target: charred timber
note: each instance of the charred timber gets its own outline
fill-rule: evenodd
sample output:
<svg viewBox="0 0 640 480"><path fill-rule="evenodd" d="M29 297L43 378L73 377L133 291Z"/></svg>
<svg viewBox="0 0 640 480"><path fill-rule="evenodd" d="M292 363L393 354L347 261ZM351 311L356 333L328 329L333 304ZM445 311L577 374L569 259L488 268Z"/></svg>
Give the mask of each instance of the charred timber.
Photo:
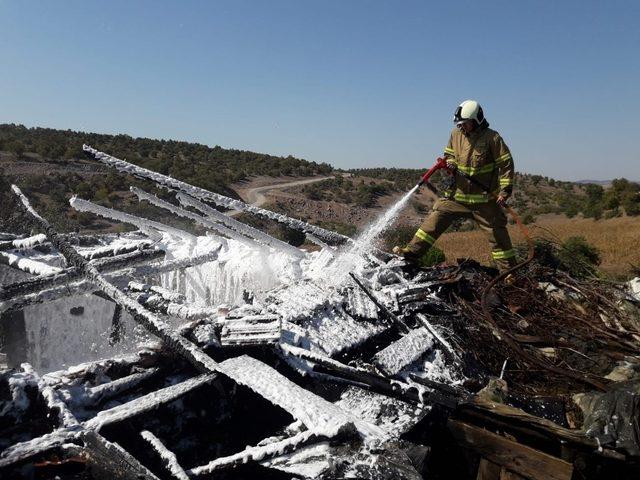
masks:
<svg viewBox="0 0 640 480"><path fill-rule="evenodd" d="M62 270L60 267L53 267L43 262L37 261L12 252L0 252L0 263L20 271L41 277L50 277L59 274Z"/></svg>
<svg viewBox="0 0 640 480"><path fill-rule="evenodd" d="M15 249L19 250L26 249L30 249L38 245L41 245L47 241L45 234L37 234L37 235L21 239L9 240L4 241L0 241L0 251L10 250Z"/></svg>
<svg viewBox="0 0 640 480"><path fill-rule="evenodd" d="M143 439L148 442L157 453L161 460L164 466L172 476L178 480L189 480L188 476L178 461L176 455L172 452L151 432L147 430L143 430L140 435Z"/></svg>
<svg viewBox="0 0 640 480"><path fill-rule="evenodd" d="M193 477L197 477L210 474L216 471L233 467L242 464L264 461L290 453L301 447L330 440L327 436L319 435L310 431L306 431L283 440L260 446L250 447L241 452L230 456L218 458L205 465L190 469L187 473Z"/></svg>
<svg viewBox="0 0 640 480"><path fill-rule="evenodd" d="M121 255L129 259L117 257L99 260L95 263L106 266L100 270L106 272L113 272L107 275L111 280L127 277L150 276L196 266L216 260L221 249L220 245L216 249L201 255L177 260L173 260L160 264L146 265L146 263L165 254L162 250L157 250L149 259L139 256L139 252ZM8 300L3 301L0 305L0 310L7 312L15 311L30 305L53 300L67 295L91 292L95 290L94 284L85 278L70 284L64 284L64 280L58 279L52 287L46 285L41 288L37 288L30 293L14 296L6 294ZM142 262L142 265L119 269L125 265L129 265ZM0 288L0 301L4 299L4 288ZM76 275L72 278L77 278L79 274L73 270ZM22 283L18 282L12 287Z"/></svg>
<svg viewBox="0 0 640 480"><path fill-rule="evenodd" d="M255 242L275 248L277 250L285 251L296 258L300 258L304 255L302 251L255 228L244 224L213 209L185 195L178 193L178 197L181 203L186 203L198 209L213 219L207 218L171 204L134 186L129 188L141 200L146 200L159 207L168 210L176 215L188 218L205 227L218 232L231 238L238 238L246 242L247 238L251 243Z"/></svg>
<svg viewBox="0 0 640 480"><path fill-rule="evenodd" d="M94 266L84 259L69 243L62 239L49 223L35 211L17 186L11 187L20 200L19 205L46 234L49 239L70 265L74 266L82 275L86 277L130 313L136 322L142 325L165 342L167 346L194 365L198 370L204 373L216 372L221 370L217 363L191 342L175 333L170 326L155 315L145 309L120 290L107 281Z"/></svg>
<svg viewBox="0 0 640 480"><path fill-rule="evenodd" d="M462 401L458 393L454 394L441 388L437 390L432 386L428 386L429 390L397 380L391 380L383 376L349 366L321 354L281 343L281 348L285 353L308 361L315 364L314 371L324 374L328 374L355 382L360 386L366 386L370 389L399 399L416 403L423 403L430 402L437 403L448 408L454 408Z"/></svg>
<svg viewBox="0 0 640 480"><path fill-rule="evenodd" d="M98 205L86 200L74 196L69 201L70 205L78 211L92 213L97 215L124 223L127 223L135 226L148 236L154 240L161 240L163 232L184 239L195 240L194 235L182 230L154 221L144 218L139 217L123 212Z"/></svg>
<svg viewBox="0 0 640 480"><path fill-rule="evenodd" d="M181 191L201 200L212 202L220 206L246 212L270 220L274 220L296 230L310 233L328 243L334 245L339 245L350 241L349 237L333 232L287 216L266 210L245 203L186 183L132 164L99 151L87 145L83 145L83 150L97 160L115 168L119 171L131 174L139 178L150 180L169 188Z"/></svg>
<svg viewBox="0 0 640 480"><path fill-rule="evenodd" d="M63 285L82 276L82 272L77 268L71 267L53 275L45 277L32 278L11 284L0 288L0 301L8 300L16 297L20 297L54 287L58 285ZM156 249L146 249L144 250L139 250L112 257L100 259L93 262L93 266L101 272L111 272L119 269L125 266L129 266L154 260L164 255L164 251Z"/></svg>
<svg viewBox="0 0 640 480"><path fill-rule="evenodd" d="M392 323L398 327L403 333L408 333L410 330L408 326L398 317L394 314L375 297L364 284L353 272L349 272L349 274L354 281L371 300L378 308L381 314L385 317Z"/></svg>

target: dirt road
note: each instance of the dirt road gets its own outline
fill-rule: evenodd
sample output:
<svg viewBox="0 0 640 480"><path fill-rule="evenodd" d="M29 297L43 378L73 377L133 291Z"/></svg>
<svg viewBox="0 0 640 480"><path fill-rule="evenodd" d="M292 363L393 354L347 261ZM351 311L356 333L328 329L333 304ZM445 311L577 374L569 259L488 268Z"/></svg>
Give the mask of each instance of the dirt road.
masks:
<svg viewBox="0 0 640 480"><path fill-rule="evenodd" d="M247 189L240 194L245 202L256 206L260 206L266 203L267 199L265 195L268 191L285 189L287 188L314 183L328 179L336 178L333 176L327 176L323 177L318 177L309 179L277 184L269 185Z"/></svg>

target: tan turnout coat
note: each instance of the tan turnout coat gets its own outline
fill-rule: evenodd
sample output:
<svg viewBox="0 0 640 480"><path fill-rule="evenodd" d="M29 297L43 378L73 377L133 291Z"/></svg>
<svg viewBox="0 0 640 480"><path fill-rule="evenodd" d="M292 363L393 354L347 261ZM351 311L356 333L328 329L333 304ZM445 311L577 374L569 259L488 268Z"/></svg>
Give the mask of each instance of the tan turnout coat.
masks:
<svg viewBox="0 0 640 480"><path fill-rule="evenodd" d="M482 188L460 175L456 174L456 187L453 198L460 203L469 204L485 203L490 200L489 192L509 197L513 185L514 173L514 166L512 157L509 149L500 135L489 127L481 127L472 132L467 136L457 128L452 131L447 146L444 151L445 155L449 162L455 163L459 171L469 175L487 188Z"/></svg>

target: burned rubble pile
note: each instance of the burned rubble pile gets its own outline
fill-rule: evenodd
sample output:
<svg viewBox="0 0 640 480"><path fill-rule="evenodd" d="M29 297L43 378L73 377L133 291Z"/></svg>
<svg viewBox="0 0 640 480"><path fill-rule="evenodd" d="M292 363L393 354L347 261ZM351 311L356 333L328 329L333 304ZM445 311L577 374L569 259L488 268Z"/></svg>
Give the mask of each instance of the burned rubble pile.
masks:
<svg viewBox="0 0 640 480"><path fill-rule="evenodd" d="M5 283L0 290L1 330L7 365L0 376L0 473L3 478L357 478L380 479L475 478L478 464L500 463L492 452L468 449L478 429L507 441L528 443L546 459L534 473L520 457L502 466L519 478L600 478L604 474L637 475L639 462L640 326L637 295L614 285L576 279L534 261L517 274L515 283L486 288L495 272L471 261L419 270L372 247L324 229L185 184L86 147L88 155L122 172L148 179L176 193L176 204L133 188L138 198L197 223L208 231L204 237L74 198L71 207L135 226L138 230L130 234L80 237L59 234L32 208L27 197L15 186L16 205L38 233L26 239L6 234L0 242L0 262L29 277ZM243 211L299 230L320 249L306 253L222 213L213 206ZM93 337L76 339L79 329L93 332ZM91 352L82 350L88 341L93 342Z"/></svg>

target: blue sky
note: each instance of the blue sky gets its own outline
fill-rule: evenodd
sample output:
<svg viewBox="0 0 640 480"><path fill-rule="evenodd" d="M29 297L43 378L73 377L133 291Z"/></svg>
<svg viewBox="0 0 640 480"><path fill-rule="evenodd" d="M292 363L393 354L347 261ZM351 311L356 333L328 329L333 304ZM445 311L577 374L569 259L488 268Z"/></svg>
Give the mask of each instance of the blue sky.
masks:
<svg viewBox="0 0 640 480"><path fill-rule="evenodd" d="M344 168L386 166L419 168L428 166L440 153L447 140L455 107L463 99L474 98L482 103L489 120L511 146L518 170L566 179L607 179L621 176L640 180L640 149L637 138L640 125L640 2L636 1L372 1L357 0L289 1L16 1L0 0L0 122L158 138L171 138L282 155L292 155Z"/></svg>

